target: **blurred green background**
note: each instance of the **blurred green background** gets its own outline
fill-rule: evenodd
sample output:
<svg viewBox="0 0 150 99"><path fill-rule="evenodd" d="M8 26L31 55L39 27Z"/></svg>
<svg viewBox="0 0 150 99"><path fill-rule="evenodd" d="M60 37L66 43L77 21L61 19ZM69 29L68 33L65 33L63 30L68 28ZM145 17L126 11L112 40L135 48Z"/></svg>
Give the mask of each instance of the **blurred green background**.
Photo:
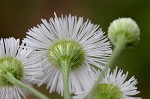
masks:
<svg viewBox="0 0 150 99"><path fill-rule="evenodd" d="M24 38L28 29L41 23L41 18L48 19L54 16L53 14L55 11L59 17L62 14L66 15L67 13L67 16L70 12L72 15L83 16L85 20L90 19L94 24L98 24L102 27L103 31L107 33L107 28L112 20L113 20L119 17L130 17L134 19L138 24L141 30L141 39L139 43L133 49L129 50L125 50L115 64L125 71L129 71L129 78L133 75L137 78L139 83L137 84L138 90L142 91L141 92L138 96L140 96L144 99L149 99L150 97L150 58L149 60L150 52L150 29L150 0L0 0L0 36L1 38L12 37L12 36L16 38ZM46 94L54 99L59 99L59 97L56 92L50 95L46 89L45 90L45 86L43 86L37 89ZM36 99L35 97L31 96L30 95L29 99Z"/></svg>

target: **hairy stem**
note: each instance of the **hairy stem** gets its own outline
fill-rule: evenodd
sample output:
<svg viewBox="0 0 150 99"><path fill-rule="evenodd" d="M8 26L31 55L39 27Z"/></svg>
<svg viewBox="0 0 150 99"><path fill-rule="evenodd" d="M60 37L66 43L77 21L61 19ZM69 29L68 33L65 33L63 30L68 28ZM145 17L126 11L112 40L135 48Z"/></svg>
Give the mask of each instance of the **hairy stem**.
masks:
<svg viewBox="0 0 150 99"><path fill-rule="evenodd" d="M49 98L38 91L34 89L33 88L26 85L20 81L15 78L11 73L5 73L7 74L3 75L5 78L13 84L18 86L31 93L35 96L40 99L49 99Z"/></svg>
<svg viewBox="0 0 150 99"><path fill-rule="evenodd" d="M63 80L64 94L64 99L71 99L69 88L69 67L67 61L65 60L64 62L63 60L61 66L62 70L63 76Z"/></svg>
<svg viewBox="0 0 150 99"><path fill-rule="evenodd" d="M108 69L112 67L110 66L114 66L113 65L121 53L125 47L126 43L126 39L124 35L119 35L117 41L117 43L114 49L114 51L108 62L105 67L104 70L101 71L101 74L95 82L94 86L90 92L86 97L86 99L92 99L92 96L96 89L99 83L102 79Z"/></svg>

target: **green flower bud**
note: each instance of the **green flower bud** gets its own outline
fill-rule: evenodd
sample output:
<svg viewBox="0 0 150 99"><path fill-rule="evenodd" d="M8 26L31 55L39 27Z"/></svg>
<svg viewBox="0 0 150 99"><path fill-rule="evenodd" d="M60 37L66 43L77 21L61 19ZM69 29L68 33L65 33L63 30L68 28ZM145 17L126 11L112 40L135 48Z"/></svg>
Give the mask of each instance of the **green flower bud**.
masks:
<svg viewBox="0 0 150 99"><path fill-rule="evenodd" d="M108 36L111 41L114 45L116 45L119 35L123 35L122 34L125 36L126 42L126 47L131 47L137 43L137 41L139 41L140 34L140 30L136 22L130 18L121 18L114 20L110 25L108 29Z"/></svg>
<svg viewBox="0 0 150 99"><path fill-rule="evenodd" d="M7 73L11 73L17 80L21 80L23 77L23 67L21 61L20 61L17 59L13 57L3 57L5 58L0 58L0 86L6 85L4 86L10 86L14 85L11 83L4 77L2 76L5 75Z"/></svg>
<svg viewBox="0 0 150 99"><path fill-rule="evenodd" d="M82 47L78 42L70 40L60 40L62 41L58 41L53 44L49 49L49 56L48 54L49 62L50 60L53 64L55 66L59 68L61 68L61 64L63 64L65 62L67 62L65 63L69 65L66 65L70 67L67 67L71 69L76 68L82 65L84 61L85 53Z"/></svg>

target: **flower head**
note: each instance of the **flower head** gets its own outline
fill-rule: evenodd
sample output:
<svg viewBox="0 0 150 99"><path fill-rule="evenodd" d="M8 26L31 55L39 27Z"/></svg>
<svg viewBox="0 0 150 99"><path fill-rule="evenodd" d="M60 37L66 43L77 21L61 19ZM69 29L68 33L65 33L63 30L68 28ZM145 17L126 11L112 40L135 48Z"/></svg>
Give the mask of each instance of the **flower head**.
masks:
<svg viewBox="0 0 150 99"><path fill-rule="evenodd" d="M130 18L121 18L114 20L110 25L108 29L108 36L111 41L115 46L119 35L123 34L124 36L125 34L126 40L126 47L131 47L136 44L139 39L140 35L140 30L136 22Z"/></svg>
<svg viewBox="0 0 150 99"><path fill-rule="evenodd" d="M7 74L5 73L9 73L11 74L18 80L26 84L27 85L31 86L30 82L36 81L36 80L40 75L41 74L42 76L42 70L40 70L39 64L36 64L34 60L34 58L30 58L31 54L34 50L30 48L28 48L22 45L19 45L19 39L11 38L7 38L9 39L0 39L0 98L3 99L21 99L21 97L22 97L26 98L27 92L23 89L18 86L13 84L6 79L3 75ZM40 72L37 72L38 71Z"/></svg>
<svg viewBox="0 0 150 99"><path fill-rule="evenodd" d="M137 87L135 85L137 84L137 80L136 80L133 75L129 80L126 80L127 76L128 76L128 72L125 74L123 74L123 70L118 70L117 66L116 68L111 74L110 69L108 70L97 88L94 94L93 95L93 99L142 99L139 97L134 97L134 95L136 95L140 93L141 92L137 91ZM74 96L74 99L82 99L88 94L88 90L87 92L83 92L77 93L77 96Z"/></svg>
<svg viewBox="0 0 150 99"><path fill-rule="evenodd" d="M107 38L102 34L104 34L99 27L99 26L93 24L89 21L83 22L83 18L81 17L77 18L76 16L71 16L71 15L63 17L58 18L55 13L55 18L51 18L48 22L46 20L42 20L43 23L31 29L27 32L28 36L22 41L28 46L36 49L36 51L35 56L42 61L45 68L44 73L45 71L45 73L42 78L42 82L38 83L40 85L44 83L48 84L47 85L47 88L50 88L50 92L56 91L62 95L63 95L63 88L62 65L65 66L62 64L67 64L67 65L69 69L69 84L70 92L80 91L88 89L91 84L90 80L95 74L96 69L95 68L103 69L103 66L106 64L107 60L111 53L110 43L109 43Z"/></svg>

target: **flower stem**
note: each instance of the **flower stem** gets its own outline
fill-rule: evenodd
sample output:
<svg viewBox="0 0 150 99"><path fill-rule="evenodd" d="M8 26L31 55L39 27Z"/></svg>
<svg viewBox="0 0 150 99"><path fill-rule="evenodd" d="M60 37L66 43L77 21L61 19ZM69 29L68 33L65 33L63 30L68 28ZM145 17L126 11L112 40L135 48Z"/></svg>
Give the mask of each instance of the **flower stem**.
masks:
<svg viewBox="0 0 150 99"><path fill-rule="evenodd" d="M3 75L6 79L15 85L16 85L31 93L40 99L49 99L49 98L38 91L26 85L20 81L15 78L11 73L5 73L7 74Z"/></svg>
<svg viewBox="0 0 150 99"><path fill-rule="evenodd" d="M61 62L63 64L61 64L63 76L63 80L64 94L64 99L71 99L69 88L69 67L67 61L66 60Z"/></svg>
<svg viewBox="0 0 150 99"><path fill-rule="evenodd" d="M99 83L102 79L108 69L112 66L113 66L113 65L117 59L118 57L121 53L125 47L126 43L127 43L126 40L125 35L123 34L119 35L118 36L117 43L114 49L114 51L108 62L108 64L106 64L104 70L101 71L101 74L95 82L94 86L91 90L90 92L86 97L86 99L92 99L92 96L96 89Z"/></svg>

